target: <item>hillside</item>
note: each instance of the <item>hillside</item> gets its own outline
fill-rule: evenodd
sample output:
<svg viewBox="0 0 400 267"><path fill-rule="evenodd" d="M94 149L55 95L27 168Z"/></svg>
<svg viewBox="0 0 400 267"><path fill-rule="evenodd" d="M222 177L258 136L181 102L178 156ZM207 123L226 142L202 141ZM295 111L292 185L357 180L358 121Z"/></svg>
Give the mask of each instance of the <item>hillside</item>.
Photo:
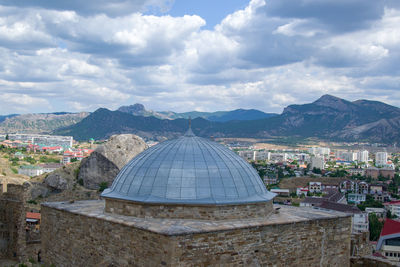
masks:
<svg viewBox="0 0 400 267"><path fill-rule="evenodd" d="M63 127L69 126L75 124L79 122L84 118L90 114L86 112L76 113L67 113L63 112L61 113L32 114L17 115L15 116L6 116L5 120L0 123L0 133L49 133L56 129Z"/></svg>

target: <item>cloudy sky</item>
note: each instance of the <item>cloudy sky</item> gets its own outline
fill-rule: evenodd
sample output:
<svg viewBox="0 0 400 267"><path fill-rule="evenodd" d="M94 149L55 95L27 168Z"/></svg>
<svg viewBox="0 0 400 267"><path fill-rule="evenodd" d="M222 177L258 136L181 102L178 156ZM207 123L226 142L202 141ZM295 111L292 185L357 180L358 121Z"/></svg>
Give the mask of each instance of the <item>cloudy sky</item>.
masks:
<svg viewBox="0 0 400 267"><path fill-rule="evenodd" d="M122 105L142 103L149 109L183 111L195 110L210 111L240 108L254 108L269 112L280 112L289 104L310 102L327 93L351 100L362 99L375 99L400 107L400 1L396 0L191 0L79 0L60 1L47 0L0 0L0 114L63 111L92 111L100 107L115 109Z"/></svg>

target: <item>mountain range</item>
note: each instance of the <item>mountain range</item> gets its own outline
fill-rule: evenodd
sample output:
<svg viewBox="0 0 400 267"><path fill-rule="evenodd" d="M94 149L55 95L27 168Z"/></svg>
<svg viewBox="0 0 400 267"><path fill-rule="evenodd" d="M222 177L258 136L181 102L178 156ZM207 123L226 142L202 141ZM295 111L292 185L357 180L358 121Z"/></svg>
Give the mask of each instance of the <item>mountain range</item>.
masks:
<svg viewBox="0 0 400 267"><path fill-rule="evenodd" d="M229 111L205 112L192 112L178 113L170 111L157 111L147 110L142 104L136 104L129 106L123 106L114 111L101 108L92 113L85 112L77 113L70 113L64 112L41 114L13 114L0 117L0 133L49 133L67 135L71 135L78 140L86 140L90 138L103 139L118 133L134 133L147 138L154 138L159 139L175 137L181 135L187 128L189 116L193 119L192 128L196 134L206 137L252 137L256 138L285 137L314 138L337 141L362 141L388 143L396 143L400 141L400 109L396 107L377 101L364 100L350 101L329 95L325 95L312 103L299 105L291 105L285 108L281 114L267 113L252 109L248 110L240 109Z"/></svg>
<svg viewBox="0 0 400 267"><path fill-rule="evenodd" d="M192 113L170 113L176 116L183 116L183 118L171 119L171 115L164 118L136 105L121 108L115 111L102 108L97 110L77 123L54 131L55 134L71 135L78 140L86 140L90 138L101 139L106 138L113 134L122 133L134 133L148 138L180 136L187 128L187 117L192 115L192 128L197 135L207 137L248 137L263 138L285 136L305 138L313 137L326 140L339 141L363 141L389 143L396 143L400 141L400 109L396 107L377 101L359 100L353 102L330 95L325 95L314 102L301 105L291 105L285 108L282 114L277 115L264 113L266 117L252 117L247 114L259 114L247 110L243 116L250 119L244 120L238 120L241 110L222 113L207 113L197 117ZM140 114L140 112L147 112L147 114ZM236 118L233 121L227 118ZM166 113L156 112L160 114Z"/></svg>
<svg viewBox="0 0 400 267"><path fill-rule="evenodd" d="M15 114L0 116L0 133L51 133L59 128L69 126L79 122L92 113L86 112L75 113L61 112L55 112L55 113ZM172 120L180 118L188 119L189 118L203 118L212 121L248 120L266 118L278 115L273 113L265 113L261 111L252 109L249 110L241 109L230 111L204 112L199 112L195 111L183 113L178 113L170 111L158 111L146 110L142 104L137 103L133 105L120 107L117 111L118 111L136 116L151 117Z"/></svg>
<svg viewBox="0 0 400 267"><path fill-rule="evenodd" d="M274 113L265 113L261 111L253 109L238 109L230 111L203 112L194 111L182 113L178 113L171 111L158 111L148 110L141 104L138 103L133 105L120 107L117 111L126 113L137 116L141 116L148 117L152 116L161 119L168 119L172 120L177 119L202 118L211 121L225 122L233 120L253 120L267 118L279 115Z"/></svg>

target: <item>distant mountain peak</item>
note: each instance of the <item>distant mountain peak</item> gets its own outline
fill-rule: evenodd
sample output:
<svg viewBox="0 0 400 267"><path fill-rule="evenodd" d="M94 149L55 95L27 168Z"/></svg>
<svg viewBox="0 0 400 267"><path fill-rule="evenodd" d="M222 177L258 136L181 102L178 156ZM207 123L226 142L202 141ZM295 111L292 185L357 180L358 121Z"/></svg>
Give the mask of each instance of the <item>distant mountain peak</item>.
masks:
<svg viewBox="0 0 400 267"><path fill-rule="evenodd" d="M135 104L127 106L122 106L117 110L119 111L127 113L130 113L135 115L144 114L142 113L146 112L144 105L139 103L135 103Z"/></svg>
<svg viewBox="0 0 400 267"><path fill-rule="evenodd" d="M333 103L335 102L344 101L344 100L338 97L332 95L326 94L322 96L313 103L318 104Z"/></svg>

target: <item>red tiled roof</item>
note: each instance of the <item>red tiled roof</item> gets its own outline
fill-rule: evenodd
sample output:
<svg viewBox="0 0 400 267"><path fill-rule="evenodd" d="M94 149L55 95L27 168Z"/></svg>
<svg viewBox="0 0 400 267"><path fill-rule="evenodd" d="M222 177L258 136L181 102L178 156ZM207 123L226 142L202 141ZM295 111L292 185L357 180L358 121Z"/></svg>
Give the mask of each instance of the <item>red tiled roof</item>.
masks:
<svg viewBox="0 0 400 267"><path fill-rule="evenodd" d="M26 214L26 218L29 219L35 219L39 220L41 219L41 215L40 213L28 212Z"/></svg>
<svg viewBox="0 0 400 267"><path fill-rule="evenodd" d="M384 203L384 205L400 205L400 200L397 200L393 201Z"/></svg>
<svg viewBox="0 0 400 267"><path fill-rule="evenodd" d="M386 219L385 223L381 232L381 236L389 235L391 234L400 233L400 222L398 221L393 220L389 219Z"/></svg>

